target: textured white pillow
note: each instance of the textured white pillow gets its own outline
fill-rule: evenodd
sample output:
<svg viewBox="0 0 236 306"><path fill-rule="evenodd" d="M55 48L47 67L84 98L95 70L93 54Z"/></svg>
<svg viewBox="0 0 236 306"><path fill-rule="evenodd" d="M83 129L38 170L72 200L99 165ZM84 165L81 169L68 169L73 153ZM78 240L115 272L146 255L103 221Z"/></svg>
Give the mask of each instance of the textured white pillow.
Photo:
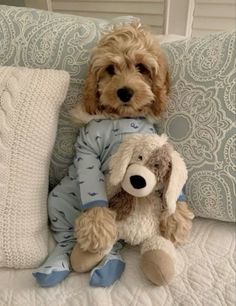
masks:
<svg viewBox="0 0 236 306"><path fill-rule="evenodd" d="M0 266L19 268L32 268L37 266L47 257L48 247L47 208L48 177L50 158L55 140L59 110L67 92L69 81L69 74L63 71L32 69L16 67L0 67Z"/></svg>

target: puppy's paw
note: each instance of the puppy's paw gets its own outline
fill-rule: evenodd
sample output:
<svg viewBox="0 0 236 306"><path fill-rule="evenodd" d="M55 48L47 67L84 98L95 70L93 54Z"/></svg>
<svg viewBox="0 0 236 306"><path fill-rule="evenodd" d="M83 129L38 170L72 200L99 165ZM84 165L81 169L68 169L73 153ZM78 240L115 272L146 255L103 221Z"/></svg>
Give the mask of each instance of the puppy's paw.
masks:
<svg viewBox="0 0 236 306"><path fill-rule="evenodd" d="M82 251L88 251L94 253L101 253L111 248L115 242L117 238L117 229L115 220L116 214L108 208L104 207L95 207L88 210L76 219L75 224L75 234L78 243Z"/></svg>
<svg viewBox="0 0 236 306"><path fill-rule="evenodd" d="M78 243L76 243L72 251L70 258L70 262L73 270L77 272L87 272L91 270L93 268L103 259L105 255L102 253L93 253L86 251L82 251L79 246Z"/></svg>

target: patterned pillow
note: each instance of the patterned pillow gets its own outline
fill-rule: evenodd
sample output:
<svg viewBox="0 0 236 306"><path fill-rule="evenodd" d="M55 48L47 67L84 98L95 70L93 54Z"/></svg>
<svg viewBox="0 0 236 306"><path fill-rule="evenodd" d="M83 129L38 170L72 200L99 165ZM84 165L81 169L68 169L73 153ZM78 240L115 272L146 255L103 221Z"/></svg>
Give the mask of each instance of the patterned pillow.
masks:
<svg viewBox="0 0 236 306"><path fill-rule="evenodd" d="M4 6L0 6L0 65L6 65L23 66L37 68L44 68L63 69L70 73L71 80L67 97L61 109L57 137L52 157L50 172L50 183L52 187L66 174L68 166L72 162L74 145L77 129L72 125L68 112L76 102L80 99L83 85L87 69L89 54L90 51L105 30L111 28L114 24L129 23L136 18L128 16L116 18L110 21L105 20L67 15L33 9Z"/></svg>
<svg viewBox="0 0 236 306"><path fill-rule="evenodd" d="M236 78L236 32L231 33L223 33L210 35L202 38L195 38L187 40L163 44L170 65L172 81L172 87L166 122L162 125L164 130L179 152L181 152L187 164L189 172L189 178L186 187L186 192L194 212L198 216L226 221L236 221L236 187L235 183L236 171L236 136L235 132L236 98L235 90Z"/></svg>

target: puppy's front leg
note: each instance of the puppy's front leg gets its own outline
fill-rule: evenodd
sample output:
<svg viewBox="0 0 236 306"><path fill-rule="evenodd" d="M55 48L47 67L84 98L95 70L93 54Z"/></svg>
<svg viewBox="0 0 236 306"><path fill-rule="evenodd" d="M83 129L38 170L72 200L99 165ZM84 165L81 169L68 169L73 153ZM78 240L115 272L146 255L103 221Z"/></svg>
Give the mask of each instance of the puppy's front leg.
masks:
<svg viewBox="0 0 236 306"><path fill-rule="evenodd" d="M87 210L76 219L75 224L75 234L78 243L82 251L88 251L92 253L103 253L108 250L111 249L117 238L117 229L115 220L116 216L115 212L106 207L95 207Z"/></svg>

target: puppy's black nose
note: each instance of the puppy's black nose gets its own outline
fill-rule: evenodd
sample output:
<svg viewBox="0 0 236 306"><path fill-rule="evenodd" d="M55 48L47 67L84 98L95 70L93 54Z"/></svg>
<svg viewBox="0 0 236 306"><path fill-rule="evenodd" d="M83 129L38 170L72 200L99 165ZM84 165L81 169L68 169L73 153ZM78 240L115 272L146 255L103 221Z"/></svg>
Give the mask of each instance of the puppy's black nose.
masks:
<svg viewBox="0 0 236 306"><path fill-rule="evenodd" d="M143 177L138 175L133 175L135 176L131 176L130 179L131 185L136 189L140 189L146 187L146 182L144 178Z"/></svg>
<svg viewBox="0 0 236 306"><path fill-rule="evenodd" d="M120 100L125 103L129 101L132 97L134 93L134 91L130 88L126 87L122 87L124 88L121 88L117 90L117 94Z"/></svg>

